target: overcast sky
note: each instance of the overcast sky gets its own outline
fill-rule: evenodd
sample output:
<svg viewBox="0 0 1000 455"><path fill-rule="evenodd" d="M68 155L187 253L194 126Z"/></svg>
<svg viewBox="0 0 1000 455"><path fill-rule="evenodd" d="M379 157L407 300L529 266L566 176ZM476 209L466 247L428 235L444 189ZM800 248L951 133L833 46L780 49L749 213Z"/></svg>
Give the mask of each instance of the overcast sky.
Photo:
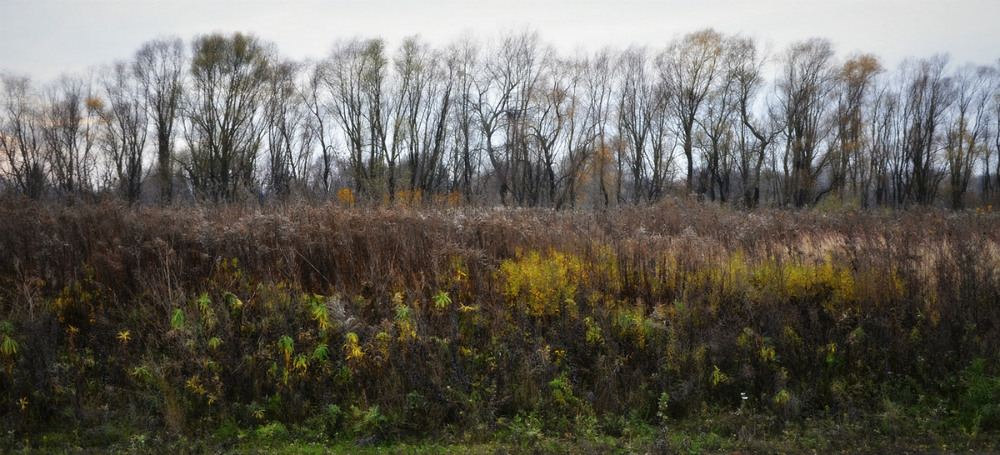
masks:
<svg viewBox="0 0 1000 455"><path fill-rule="evenodd" d="M393 48L405 36L417 34L433 44L442 45L467 32L485 40L503 31L530 27L566 55L578 49L595 50L605 46L625 47L634 44L662 47L673 38L708 26L725 33L743 33L782 49L791 42L818 36L832 39L841 58L857 50L881 56L886 67L893 68L905 57L928 57L937 53L950 53L954 64L966 63L995 64L1000 56L1000 0L614 0L504 1L482 0L358 0L348 1L336 0L0 0L0 70L27 74L44 83L64 73L79 74L93 67L131 57L141 44L156 37L179 36L189 43L193 36L213 32L251 32L275 44L283 55L296 59L325 57L336 39L357 37L384 37Z"/></svg>

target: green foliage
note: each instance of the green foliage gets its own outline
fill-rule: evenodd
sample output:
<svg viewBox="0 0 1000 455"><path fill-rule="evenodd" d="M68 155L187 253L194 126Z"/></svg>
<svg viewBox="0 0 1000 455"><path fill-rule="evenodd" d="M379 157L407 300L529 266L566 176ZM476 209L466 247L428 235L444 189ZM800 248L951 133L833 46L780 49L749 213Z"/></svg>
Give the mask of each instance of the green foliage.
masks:
<svg viewBox="0 0 1000 455"><path fill-rule="evenodd" d="M966 368L961 376L961 385L965 390L960 399L959 406L960 423L972 434L977 434L984 431L993 432L1000 430L1000 376L991 376L987 374L986 361L981 358L975 358L970 366Z"/></svg>
<svg viewBox="0 0 1000 455"><path fill-rule="evenodd" d="M319 330L325 331L331 327L328 309L323 298L314 294L305 294L303 299L308 308L311 319L317 323Z"/></svg>
<svg viewBox="0 0 1000 455"><path fill-rule="evenodd" d="M713 365L713 370L710 378L712 386L717 386L730 382L730 378L725 373L720 370L718 366Z"/></svg>
<svg viewBox="0 0 1000 455"><path fill-rule="evenodd" d="M779 406L784 406L788 404L790 400L790 396L787 390L782 389L775 395L774 400L775 404Z"/></svg>
<svg viewBox="0 0 1000 455"><path fill-rule="evenodd" d="M345 337L345 343L343 347L345 358L349 363L355 367L359 367L361 362L365 359L365 355L363 349L359 343L359 338L357 334L350 331Z"/></svg>
<svg viewBox="0 0 1000 455"><path fill-rule="evenodd" d="M291 356L294 351L294 342L290 336L286 335L282 335L277 344L279 350L285 358L286 363L289 363Z"/></svg>
<svg viewBox="0 0 1000 455"><path fill-rule="evenodd" d="M277 422L273 422L259 427L254 431L254 437L258 443L266 447L288 440L290 435L289 431L284 424Z"/></svg>
<svg viewBox="0 0 1000 455"><path fill-rule="evenodd" d="M312 358L321 362L325 362L329 360L329 349L326 343L320 343L315 349L312 354Z"/></svg>
<svg viewBox="0 0 1000 455"><path fill-rule="evenodd" d="M670 398L668 393L664 392L658 397L657 404L657 416L660 420L660 424L665 423L669 415L669 406Z"/></svg>
<svg viewBox="0 0 1000 455"><path fill-rule="evenodd" d="M578 404L579 399L573 395L573 388L569 381L567 374L564 372L548 383L549 388L552 395L553 404L559 409L566 410L574 410Z"/></svg>
<svg viewBox="0 0 1000 455"><path fill-rule="evenodd" d="M444 290L439 290L433 298L434 303L435 307L439 310L443 310L448 308L452 301L447 292L442 291Z"/></svg>
<svg viewBox="0 0 1000 455"><path fill-rule="evenodd" d="M239 297L229 291L225 291L222 293L224 302L230 309L234 311L239 310L243 307L243 301Z"/></svg>
<svg viewBox="0 0 1000 455"><path fill-rule="evenodd" d="M14 329L12 324L5 320L6 321L0 321L0 337L2 337L2 342L0 342L0 354L2 354L6 357L11 358L18 356L19 344L15 338Z"/></svg>
<svg viewBox="0 0 1000 455"><path fill-rule="evenodd" d="M351 407L352 428L355 434L362 437L374 435L382 431L387 422L387 418L382 414L378 405L363 409L356 406Z"/></svg>
<svg viewBox="0 0 1000 455"><path fill-rule="evenodd" d="M533 413L518 415L509 420L503 419L500 422L502 426L506 428L504 439L514 444L521 449L526 449L536 447L544 438L543 426L539 417Z"/></svg>
<svg viewBox="0 0 1000 455"><path fill-rule="evenodd" d="M170 321L171 328L174 330L183 330L185 323L185 316L183 310L178 308L173 311Z"/></svg>
<svg viewBox="0 0 1000 455"><path fill-rule="evenodd" d="M395 321L399 341L404 342L416 338L417 335L415 322L412 316L412 309L405 305L399 305L396 310Z"/></svg>
<svg viewBox="0 0 1000 455"><path fill-rule="evenodd" d="M153 378L153 374L151 370L148 366L144 365L140 365L133 368L130 374L139 381L143 383L148 383L152 382Z"/></svg>

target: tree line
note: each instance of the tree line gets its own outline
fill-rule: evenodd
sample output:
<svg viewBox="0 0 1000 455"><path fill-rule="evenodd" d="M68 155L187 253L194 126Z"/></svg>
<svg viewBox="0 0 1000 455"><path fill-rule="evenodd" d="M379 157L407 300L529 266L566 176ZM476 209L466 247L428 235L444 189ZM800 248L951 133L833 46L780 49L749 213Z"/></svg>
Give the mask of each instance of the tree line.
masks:
<svg viewBox="0 0 1000 455"><path fill-rule="evenodd" d="M956 208L1000 200L1000 65L952 65L947 55L907 60L891 71L873 54L838 57L830 40L814 37L773 53L754 39L705 29L682 36L660 48L635 47L562 55L531 30L511 32L484 42L468 36L438 48L412 36L391 50L382 38L337 40L326 59L298 62L283 57L273 44L246 33L196 36L188 45L178 38L147 41L131 57L83 75L64 76L51 84L36 85L29 76L6 73L0 77L0 191L38 199L74 200L115 195L131 203L170 203L182 200L236 201L249 198L332 197L337 194L379 201L450 194L475 203L566 208L653 202L669 194L691 195L740 207L814 205L826 200L866 207L940 204Z"/></svg>

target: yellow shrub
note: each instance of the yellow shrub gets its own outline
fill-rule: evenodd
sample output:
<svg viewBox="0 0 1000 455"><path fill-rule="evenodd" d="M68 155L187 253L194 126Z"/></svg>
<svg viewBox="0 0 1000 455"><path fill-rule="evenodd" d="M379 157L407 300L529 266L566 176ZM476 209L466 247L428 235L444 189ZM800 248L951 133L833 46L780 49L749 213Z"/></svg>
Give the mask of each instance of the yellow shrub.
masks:
<svg viewBox="0 0 1000 455"><path fill-rule="evenodd" d="M539 317L558 314L563 304L573 300L579 283L582 265L577 257L553 251L549 251L544 257L535 250L516 260L506 260L501 264L500 271L506 282L504 292L513 306L522 306L528 314Z"/></svg>
<svg viewBox="0 0 1000 455"><path fill-rule="evenodd" d="M343 188L337 191L337 197L340 203L349 206L354 206L355 200L352 190L348 188Z"/></svg>

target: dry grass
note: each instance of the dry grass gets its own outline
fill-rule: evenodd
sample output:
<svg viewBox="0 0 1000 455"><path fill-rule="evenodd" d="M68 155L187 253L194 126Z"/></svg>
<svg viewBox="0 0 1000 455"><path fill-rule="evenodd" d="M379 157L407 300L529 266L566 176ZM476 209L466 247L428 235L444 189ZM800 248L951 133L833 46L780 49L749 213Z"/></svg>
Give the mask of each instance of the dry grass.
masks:
<svg viewBox="0 0 1000 455"><path fill-rule="evenodd" d="M927 411L930 396L944 407L934 424L995 435L1000 421L995 407L965 407L975 387L970 378L1000 375L1000 233L997 215L967 212L826 213L806 211L737 212L669 198L661 204L608 211L493 210L466 208L361 208L339 205L231 206L131 209L115 204L60 207L8 200L0 206L0 320L9 322L20 351L6 357L0 379L4 429L29 435L52 423L135 417L138 408L159 410L138 424L187 432L227 418L250 426L265 421L299 422L324 418L331 430L381 437L418 431L482 431L524 413L538 413L547 431L565 431L580 416L631 416L650 423L748 406L771 420L759 431L780 431L780 423L825 416L876 419L889 405ZM962 373L981 358L987 367L978 376ZM911 415L904 422L919 430L920 420Z"/></svg>

